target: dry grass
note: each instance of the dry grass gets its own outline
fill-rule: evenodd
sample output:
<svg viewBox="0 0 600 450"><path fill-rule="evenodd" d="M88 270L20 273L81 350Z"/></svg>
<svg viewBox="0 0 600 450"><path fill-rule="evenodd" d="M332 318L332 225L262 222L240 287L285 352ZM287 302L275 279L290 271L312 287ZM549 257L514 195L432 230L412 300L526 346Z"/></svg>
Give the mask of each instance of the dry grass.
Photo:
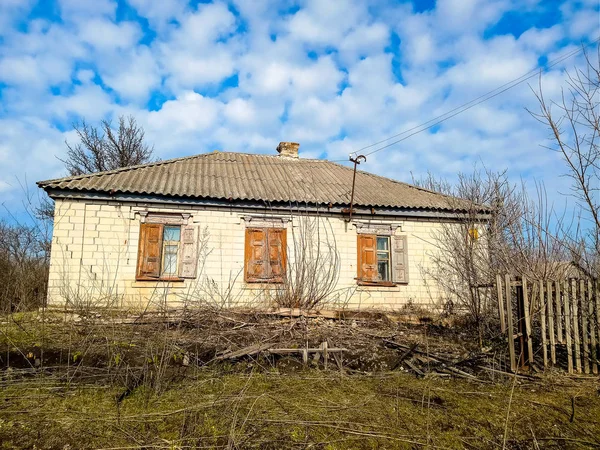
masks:
<svg viewBox="0 0 600 450"><path fill-rule="evenodd" d="M600 404L597 379L572 379L554 374L533 382L517 379L510 403L512 380L503 377L503 383L484 383L434 377L419 379L407 373L389 372L385 364L369 360L375 348L384 353L373 356L382 360L398 352L380 345L381 336L422 340L421 330L381 320L369 323L268 319L214 312L174 323L118 324L112 319L64 323L62 315L13 315L3 319L0 329L0 358L5 368L0 374L0 448L74 449L85 448L141 449L228 448L317 448L321 449L372 448L502 448L506 430L506 448L588 448L600 445ZM247 358L232 362L209 363L217 351L236 348L270 336L287 343L336 338L346 346L355 343L354 353L347 356L345 372L302 369L294 358ZM465 352L465 347L454 341L460 334L434 336L430 327L426 345L429 349ZM192 355L189 365L183 365L184 354Z"/></svg>
<svg viewBox="0 0 600 450"><path fill-rule="evenodd" d="M113 386L80 383L71 385L42 378L5 382L0 393L0 436L1 448L301 448L502 448L505 421L510 385L484 385L436 379L418 380L408 374L391 374L379 376L348 376L311 370L296 374L258 373L223 373L212 370L198 373L171 386L159 395L142 387L117 404L122 390ZM600 445L599 401L596 382L572 382L557 384L556 380L548 383L516 386L508 424L507 448L534 448L533 441L545 448L588 448ZM575 398L575 419L571 422L571 398Z"/></svg>

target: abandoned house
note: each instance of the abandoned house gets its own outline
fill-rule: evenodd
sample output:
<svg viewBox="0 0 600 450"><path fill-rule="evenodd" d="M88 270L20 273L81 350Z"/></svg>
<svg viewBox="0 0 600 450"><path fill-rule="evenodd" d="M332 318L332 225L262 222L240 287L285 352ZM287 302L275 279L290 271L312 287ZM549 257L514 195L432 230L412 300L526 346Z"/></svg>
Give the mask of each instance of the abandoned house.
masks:
<svg viewBox="0 0 600 450"><path fill-rule="evenodd" d="M90 305L138 308L210 302L223 306L273 305L299 306L303 296L332 307L399 309L406 304L428 305L440 300L442 295L428 273L432 253L437 251L436 234L444 223L460 220L471 205L457 199L361 171L356 171L353 205L350 210L354 169L324 160L299 158L298 144L282 142L273 155L214 152L85 175L38 182L55 203L48 296L48 305Z"/></svg>

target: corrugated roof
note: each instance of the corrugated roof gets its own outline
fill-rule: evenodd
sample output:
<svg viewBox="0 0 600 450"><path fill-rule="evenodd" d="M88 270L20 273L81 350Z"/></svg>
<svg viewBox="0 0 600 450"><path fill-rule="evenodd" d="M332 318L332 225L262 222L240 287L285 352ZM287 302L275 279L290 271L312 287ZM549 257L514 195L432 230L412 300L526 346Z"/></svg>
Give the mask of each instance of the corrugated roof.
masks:
<svg viewBox="0 0 600 450"><path fill-rule="evenodd" d="M193 198L322 204L349 205L351 193L353 169L330 161L266 155L222 152L209 153L84 175L37 182L41 188L90 192L141 194ZM460 200L390 179L358 170L356 177L354 202L355 206L452 210L469 209L470 203Z"/></svg>

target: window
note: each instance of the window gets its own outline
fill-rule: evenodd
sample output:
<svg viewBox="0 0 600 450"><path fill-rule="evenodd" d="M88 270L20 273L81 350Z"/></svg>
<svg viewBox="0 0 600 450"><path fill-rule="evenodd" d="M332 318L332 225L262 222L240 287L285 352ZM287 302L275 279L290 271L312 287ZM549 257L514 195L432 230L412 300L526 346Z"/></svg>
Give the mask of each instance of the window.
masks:
<svg viewBox="0 0 600 450"><path fill-rule="evenodd" d="M358 274L357 279L359 284L368 285L385 285L390 286L400 283L408 283L406 240L406 236L384 236L365 234L358 234L358 255L357 270Z"/></svg>
<svg viewBox="0 0 600 450"><path fill-rule="evenodd" d="M194 238L194 227L156 223L142 223L140 230L137 277L138 280L178 280L184 278L194 278L196 269L196 256Z"/></svg>
<svg viewBox="0 0 600 450"><path fill-rule="evenodd" d="M246 228L245 257L245 282L281 283L284 281L286 266L286 230L282 228Z"/></svg>
<svg viewBox="0 0 600 450"><path fill-rule="evenodd" d="M163 254L161 276L166 277L173 277L178 275L178 258L180 245L181 229L179 226L164 226L163 229L162 256Z"/></svg>
<svg viewBox="0 0 600 450"><path fill-rule="evenodd" d="M391 281L390 266L390 236L377 236L377 258L378 280L381 281Z"/></svg>

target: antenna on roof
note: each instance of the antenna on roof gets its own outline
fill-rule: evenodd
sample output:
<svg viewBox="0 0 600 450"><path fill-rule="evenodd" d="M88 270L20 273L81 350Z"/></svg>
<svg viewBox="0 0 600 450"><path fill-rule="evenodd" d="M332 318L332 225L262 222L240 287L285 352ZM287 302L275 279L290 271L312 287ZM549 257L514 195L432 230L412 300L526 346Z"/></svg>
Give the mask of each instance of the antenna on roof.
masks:
<svg viewBox="0 0 600 450"><path fill-rule="evenodd" d="M366 162L366 156L362 155L359 155L354 159L350 153L349 160L354 163L354 167L353 176L351 196L350 205L349 209L342 210L342 212L348 212L349 216L348 221L351 221L353 210L353 204L355 187L355 183L357 167L361 162Z"/></svg>

